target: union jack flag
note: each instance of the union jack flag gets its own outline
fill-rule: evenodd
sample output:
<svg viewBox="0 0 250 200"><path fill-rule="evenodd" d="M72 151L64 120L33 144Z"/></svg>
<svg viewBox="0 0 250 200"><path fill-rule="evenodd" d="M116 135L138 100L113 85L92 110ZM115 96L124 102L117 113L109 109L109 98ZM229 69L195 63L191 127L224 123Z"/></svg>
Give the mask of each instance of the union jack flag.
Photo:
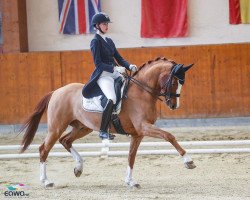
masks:
<svg viewBox="0 0 250 200"><path fill-rule="evenodd" d="M65 34L76 34L93 33L93 27L89 26L91 25L91 20L93 15L99 12L101 12L101 9L100 0L58 0L59 16L60 25L59 32Z"/></svg>

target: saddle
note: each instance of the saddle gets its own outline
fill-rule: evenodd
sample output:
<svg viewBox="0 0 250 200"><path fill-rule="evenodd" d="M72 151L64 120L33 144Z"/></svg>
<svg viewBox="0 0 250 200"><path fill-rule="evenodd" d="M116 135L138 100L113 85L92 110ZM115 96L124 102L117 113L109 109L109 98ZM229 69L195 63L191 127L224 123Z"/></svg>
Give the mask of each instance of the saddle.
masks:
<svg viewBox="0 0 250 200"><path fill-rule="evenodd" d="M128 135L124 130L122 127L120 120L118 116L121 110L122 101L126 86L126 82L124 78L124 77L119 76L116 80L115 78L114 85L115 89L116 97L117 100L115 105L114 106L114 111L113 111L111 119L114 126L117 132L118 133L124 135ZM86 98L82 96L82 108L86 111L91 112L95 112L102 113L107 105L108 101L107 97L103 94L92 98Z"/></svg>
<svg viewBox="0 0 250 200"><path fill-rule="evenodd" d="M89 112L97 112L102 113L108 102L108 101L107 97L103 94L103 95L96 96L92 98L88 98L82 97L82 105L83 109ZM120 113L122 100L123 91L125 86L125 81L123 77L117 77L119 78L115 79L114 84L116 96L117 101L114 107L114 112L112 113L118 114Z"/></svg>

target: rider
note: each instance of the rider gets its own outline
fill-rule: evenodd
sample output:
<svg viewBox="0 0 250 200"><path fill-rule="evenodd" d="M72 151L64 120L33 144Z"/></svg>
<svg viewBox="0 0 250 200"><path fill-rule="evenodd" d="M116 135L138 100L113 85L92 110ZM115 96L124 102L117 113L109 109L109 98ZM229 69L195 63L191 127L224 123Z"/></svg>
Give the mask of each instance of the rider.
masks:
<svg viewBox="0 0 250 200"><path fill-rule="evenodd" d="M108 127L114 105L116 104L116 96L114 86L114 80L120 76L120 73L116 70L115 66L117 65L115 61L116 60L118 64L133 72L137 71L137 66L129 63L121 56L117 50L115 45L111 38L105 37L105 35L108 31L109 23L111 23L110 19L108 15L104 13L97 13L92 17L91 25L96 29L96 33L90 44L90 47L95 65L95 69L91 76L90 81L84 86L83 91L83 95L85 98L89 98L100 95L101 91L108 98L108 102L103 112L101 125L99 135L100 138L113 140L115 136L109 133L108 132Z"/></svg>

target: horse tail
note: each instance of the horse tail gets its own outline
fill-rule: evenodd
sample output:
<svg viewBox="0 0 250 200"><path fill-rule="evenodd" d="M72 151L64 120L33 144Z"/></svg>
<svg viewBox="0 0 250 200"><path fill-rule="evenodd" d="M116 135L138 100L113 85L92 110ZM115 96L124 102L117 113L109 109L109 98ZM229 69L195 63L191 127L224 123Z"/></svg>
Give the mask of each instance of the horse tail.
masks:
<svg viewBox="0 0 250 200"><path fill-rule="evenodd" d="M47 109L48 105L49 102L53 93L53 91L43 97L37 105L34 111L24 123L19 132L20 134L23 130L27 129L26 130L21 143L22 147L20 151L20 153L22 153L26 150L33 140L42 116L46 109Z"/></svg>

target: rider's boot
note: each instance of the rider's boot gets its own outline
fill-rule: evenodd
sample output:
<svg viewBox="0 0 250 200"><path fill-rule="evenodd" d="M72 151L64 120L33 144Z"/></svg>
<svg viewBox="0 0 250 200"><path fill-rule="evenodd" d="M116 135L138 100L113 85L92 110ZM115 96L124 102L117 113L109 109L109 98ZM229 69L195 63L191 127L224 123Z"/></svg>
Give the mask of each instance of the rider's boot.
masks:
<svg viewBox="0 0 250 200"><path fill-rule="evenodd" d="M116 135L113 135L109 133L108 134L108 129L109 123L111 119L111 117L113 110L114 105L112 100L109 100L107 105L104 111L103 112L101 125L99 135L100 138L105 139L113 140L115 136Z"/></svg>

